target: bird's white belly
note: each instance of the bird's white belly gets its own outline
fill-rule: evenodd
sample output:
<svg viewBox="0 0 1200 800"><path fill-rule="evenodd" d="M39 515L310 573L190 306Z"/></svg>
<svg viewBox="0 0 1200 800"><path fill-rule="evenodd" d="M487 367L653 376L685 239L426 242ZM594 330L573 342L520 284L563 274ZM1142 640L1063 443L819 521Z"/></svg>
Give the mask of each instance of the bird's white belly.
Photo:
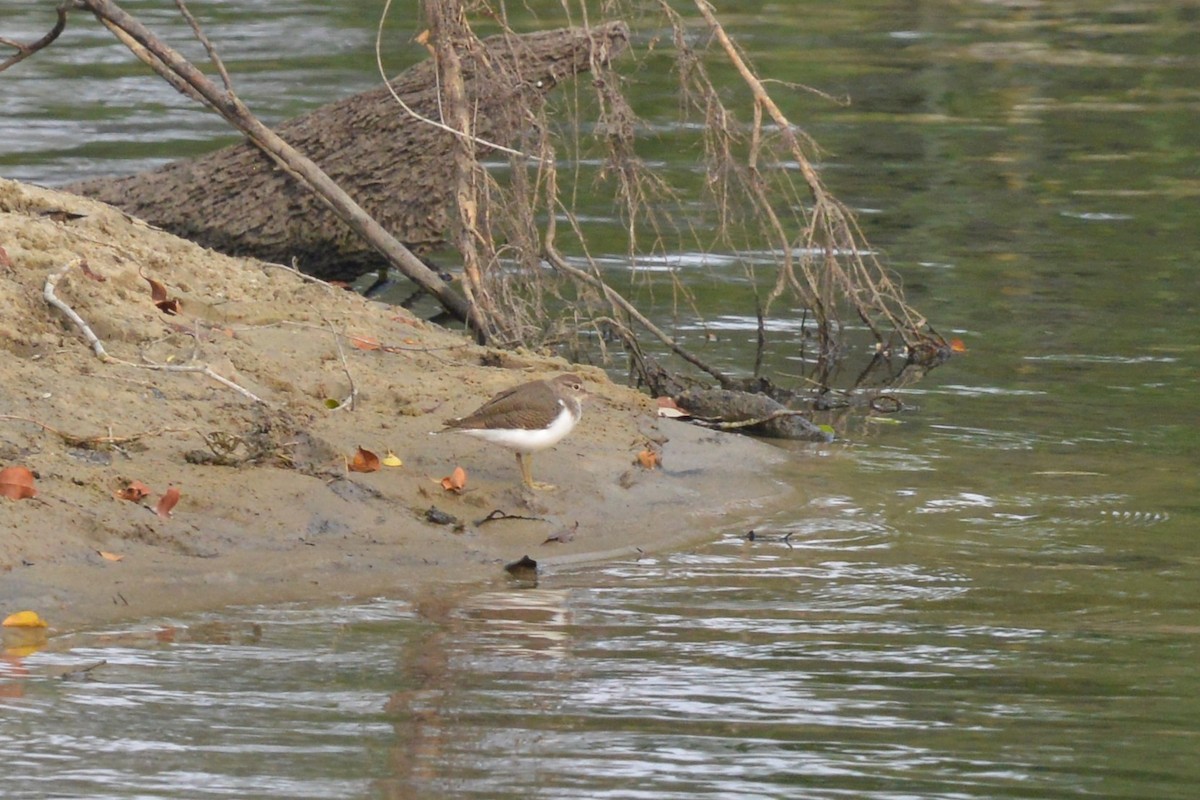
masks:
<svg viewBox="0 0 1200 800"><path fill-rule="evenodd" d="M461 429L460 432L504 446L519 452L528 453L536 452L551 447L565 437L574 427L577 420L564 406L551 425L545 429L528 430L500 429Z"/></svg>

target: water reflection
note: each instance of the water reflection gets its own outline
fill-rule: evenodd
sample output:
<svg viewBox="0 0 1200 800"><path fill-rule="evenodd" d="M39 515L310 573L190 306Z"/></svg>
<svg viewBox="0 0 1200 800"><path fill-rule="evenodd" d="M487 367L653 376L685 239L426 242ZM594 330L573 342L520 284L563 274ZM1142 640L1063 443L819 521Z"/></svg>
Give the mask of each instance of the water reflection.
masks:
<svg viewBox="0 0 1200 800"><path fill-rule="evenodd" d="M803 512L690 551L545 576L538 589L507 586L328 608L253 609L149 628L81 636L62 647L7 662L0 679L24 693L0 692L0 757L25 775L5 796L260 796L685 797L696 793L740 797L1052 796L1087 789L1103 796L1132 784L1181 791L1199 776L1188 752L1196 701L1197 590L1185 578L1195 570L1195 556L1149 556L1101 532L1106 516L1072 528L1069 513L1047 523L1049 508L1085 510L1112 497L991 495L947 491L936 497L892 483L893 503L815 491ZM57 672L101 660L86 680L62 681ZM1138 738L1109 735L1128 726Z"/></svg>

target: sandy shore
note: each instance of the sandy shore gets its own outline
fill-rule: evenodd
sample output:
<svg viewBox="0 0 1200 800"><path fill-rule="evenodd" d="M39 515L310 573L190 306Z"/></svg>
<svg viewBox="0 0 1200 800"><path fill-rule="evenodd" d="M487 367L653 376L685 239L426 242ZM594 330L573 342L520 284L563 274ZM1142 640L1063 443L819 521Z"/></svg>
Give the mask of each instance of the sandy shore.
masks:
<svg viewBox="0 0 1200 800"><path fill-rule="evenodd" d="M224 257L130 219L112 208L71 195L0 180L0 280L0 467L23 464L36 472L36 498L0 501L0 614L35 609L58 631L241 604L385 595L404 596L441 584L502 580L504 564L529 554L547 570L658 549L706 536L716 525L743 528L785 500L788 490L771 472L784 455L754 440L655 418L649 399L609 381L599 369L571 367L558 359L488 350L392 307L310 281L279 267ZM447 417L465 414L502 387L569 369L583 373L592 394L581 423L568 439L534 459L535 476L560 488L534 494L522 489L511 453L461 435L431 435ZM88 323L114 361L102 363L73 324L42 297L47 276L70 264L54 293ZM367 473L347 471L346 460L361 446L380 455L392 450L404 464ZM160 283L183 310L170 316L154 305L148 277ZM662 448L663 468L650 471L634 464L637 453L649 446ZM438 484L457 465L468 471L466 491L455 495ZM168 487L178 487L182 498L167 519L152 510ZM133 480L151 489L140 504L114 496ZM431 506L460 520L459 526L428 521ZM195 370L207 368L263 402ZM480 521L495 510L528 519ZM566 528L574 532L570 542L542 542ZM354 409L328 407L354 393ZM85 257L91 276L74 262Z"/></svg>

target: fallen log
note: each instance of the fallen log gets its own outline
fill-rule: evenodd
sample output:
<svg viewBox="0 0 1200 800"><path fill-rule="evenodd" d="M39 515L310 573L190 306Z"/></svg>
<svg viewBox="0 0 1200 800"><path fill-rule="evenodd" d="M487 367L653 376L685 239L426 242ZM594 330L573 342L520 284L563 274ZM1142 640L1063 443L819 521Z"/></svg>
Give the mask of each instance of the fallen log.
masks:
<svg viewBox="0 0 1200 800"><path fill-rule="evenodd" d="M326 205L247 141L195 159L183 160L133 176L99 178L68 185L64 189L102 200L170 232L228 254L250 256L281 263L295 261L302 272L329 280L349 280L387 265L385 260L356 236ZM278 135L314 161L385 228L416 254L426 254L444 243L454 217L453 134L410 115L400 107L386 85L322 107L277 127ZM483 50L462 54L462 65L477 138L506 146L517 144L550 90L560 82L615 58L627 46L629 33L623 22L612 22L587 29L573 28L518 35L503 34L483 40ZM425 60L392 79L391 87L411 110L427 118L439 119L437 77L433 60ZM490 149L480 144L480 156Z"/></svg>

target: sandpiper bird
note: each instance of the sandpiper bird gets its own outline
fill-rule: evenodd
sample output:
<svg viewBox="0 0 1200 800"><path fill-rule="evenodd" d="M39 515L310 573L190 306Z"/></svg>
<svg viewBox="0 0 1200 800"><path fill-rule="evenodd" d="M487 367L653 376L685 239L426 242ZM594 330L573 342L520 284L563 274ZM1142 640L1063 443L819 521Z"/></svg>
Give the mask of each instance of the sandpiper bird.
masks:
<svg viewBox="0 0 1200 800"><path fill-rule="evenodd" d="M530 463L531 453L549 448L564 438L576 425L581 417L583 397L588 394L579 375L566 373L549 380L537 380L521 384L498 393L474 412L465 417L446 421L444 430L460 432L498 444L515 451L525 485L532 489L553 489L554 485L535 482L532 478Z"/></svg>

